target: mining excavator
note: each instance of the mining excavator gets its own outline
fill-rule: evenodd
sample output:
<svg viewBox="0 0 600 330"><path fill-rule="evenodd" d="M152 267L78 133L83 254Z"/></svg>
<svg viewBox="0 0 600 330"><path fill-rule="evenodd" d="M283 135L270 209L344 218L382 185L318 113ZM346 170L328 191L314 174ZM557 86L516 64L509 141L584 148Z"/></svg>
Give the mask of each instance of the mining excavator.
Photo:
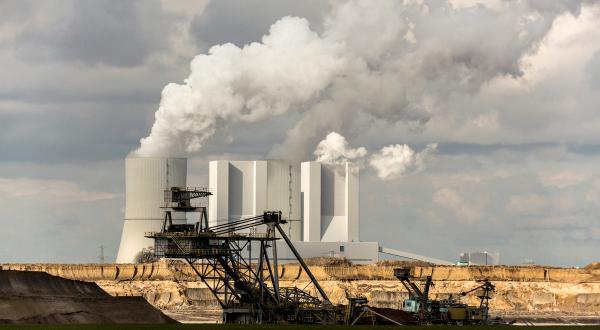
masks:
<svg viewBox="0 0 600 330"><path fill-rule="evenodd" d="M193 199L210 196L211 192L206 189L173 187L165 190L165 217L161 231L146 233L146 237L154 239L154 253L156 257L163 258L183 259L188 263L199 278L210 290L222 308L222 322L227 323L243 323L247 324L274 323L317 324L327 325L340 324L351 324L368 319L370 323L384 322L401 323L374 310L369 310L365 299L352 299L350 304L345 306L332 304L327 295L305 262L281 227L286 222L281 216L281 212L266 212L257 216L240 219L228 219L218 224L209 226L206 215L206 208L192 203ZM295 257L302 270L309 277L309 282L303 289L280 286L276 241L281 239ZM172 212L195 212L200 214L199 219L195 224L173 224Z"/></svg>
<svg viewBox="0 0 600 330"><path fill-rule="evenodd" d="M210 192L204 189L173 187L165 191L165 217L161 232L146 233L146 237L154 239L154 253L156 257L186 260L196 274L212 293L222 308L223 323L283 323L336 324L343 323L341 310L332 304L312 273L280 226L286 222L281 217L281 212L266 212L258 216L241 219L230 219L214 226L208 226L205 207L193 205L192 199L210 196ZM283 239L309 278L309 285L304 290L293 287L283 287L279 285L277 250L276 240ZM200 212L200 220L194 224L172 224L172 212ZM258 232L258 226L265 230Z"/></svg>
<svg viewBox="0 0 600 330"><path fill-rule="evenodd" d="M490 320L489 315L489 301L495 289L494 285L486 279L479 281L479 285L469 290L458 293L458 300L452 294L448 299L442 300L433 300L429 298L429 294L430 288L434 286L431 275L423 276L414 276L411 272L411 268L396 268L394 272L395 277L399 279L409 293L409 298L403 301L402 310L412 314L419 324L444 324L467 325L481 325L495 323L502 323L499 319ZM464 303L460 302L460 298L468 295L476 292L480 302L478 306L471 306Z"/></svg>
<svg viewBox="0 0 600 330"><path fill-rule="evenodd" d="M365 297L348 297L348 305L334 305L282 228L286 222L278 211L265 212L261 215L240 219L223 219L217 224L209 226L205 207L191 201L212 195L208 189L181 187L173 187L165 190L164 221L160 231L146 233L145 237L154 239L154 253L155 257L185 260L198 277L212 293L222 309L222 323L242 323L246 324L281 323L335 325L372 324L420 324L437 323L441 320L451 323L477 324L476 320L487 320L487 301L493 288L490 284L486 286L486 303L477 309L455 303L445 303L428 300L428 292L432 277L427 278L425 288L421 289L413 282L408 272L395 270L396 275L411 293L411 299L405 301L404 310L371 307ZM302 270L309 277L309 283L303 288L280 286L277 249L279 239L284 241L280 247L287 247L295 257ZM199 220L194 224L173 224L173 212L200 213ZM465 316L456 317L463 311Z"/></svg>

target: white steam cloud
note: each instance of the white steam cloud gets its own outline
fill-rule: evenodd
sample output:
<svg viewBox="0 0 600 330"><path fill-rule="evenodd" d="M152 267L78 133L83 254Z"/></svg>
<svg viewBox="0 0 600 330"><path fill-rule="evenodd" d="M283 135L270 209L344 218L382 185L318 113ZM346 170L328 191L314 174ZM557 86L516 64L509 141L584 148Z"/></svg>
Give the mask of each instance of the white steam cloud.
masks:
<svg viewBox="0 0 600 330"><path fill-rule="evenodd" d="M376 171L379 178L383 180L392 180L397 179L406 174L416 173L421 171L426 167L426 162L437 149L437 144L429 144L421 152L416 152L407 145L394 144L384 147L377 153L372 156L370 160L370 164Z"/></svg>
<svg viewBox="0 0 600 330"><path fill-rule="evenodd" d="M325 139L320 142L314 152L317 161L328 164L338 165L353 160L364 157L367 153L367 151L364 147L354 148L349 147L348 143L345 138L345 137L336 132L332 132L327 135Z"/></svg>
<svg viewBox="0 0 600 330"><path fill-rule="evenodd" d="M426 163L430 160L437 149L437 144L428 144L424 149L419 152L415 152L411 147L405 144L393 144L382 148L379 152L373 154L369 157L369 164L376 172L378 177L383 180L393 180L398 179L405 175L417 173L425 169ZM318 144L314 154L316 157L316 161L330 165L338 166L350 161L354 161L359 167L363 167L363 161L368 155L366 148L362 147L354 148L350 147L345 137L336 132L331 132Z"/></svg>
<svg viewBox="0 0 600 330"><path fill-rule="evenodd" d="M325 17L323 33L318 34L311 30L306 19L286 17L274 23L260 43L253 43L242 48L229 44L212 47L206 55L199 55L192 61L190 76L181 84L169 84L164 88L154 124L148 137L142 139L137 153L141 155L169 155L197 152L218 129L240 122L254 122L291 111L301 112L301 119L287 133L285 141L270 152L270 157L306 158L322 136L333 130L347 134L360 131L358 128L375 120L393 125L401 121L420 128L443 109L442 105L449 99L477 93L483 85L498 76L520 76L519 62L523 56L535 50L558 16L566 12L578 14L581 4L576 1L544 1L534 0L495 2L494 9L484 5L456 6L450 1L355 1L333 2L331 12Z"/></svg>
<svg viewBox="0 0 600 330"><path fill-rule="evenodd" d="M313 98L330 83L332 77L342 71L344 59L338 56L337 44L322 39L309 29L308 21L300 18L285 17L271 26L269 34L263 37L262 43L253 43L242 48L229 44L211 47L209 54L196 56L191 64L191 73L184 84L169 84L163 90L159 109L155 115L155 122L148 137L141 139L141 146L136 153L144 156L189 153L199 150L208 138L212 136L219 125L236 122L253 122L286 112L292 106L301 104Z"/></svg>

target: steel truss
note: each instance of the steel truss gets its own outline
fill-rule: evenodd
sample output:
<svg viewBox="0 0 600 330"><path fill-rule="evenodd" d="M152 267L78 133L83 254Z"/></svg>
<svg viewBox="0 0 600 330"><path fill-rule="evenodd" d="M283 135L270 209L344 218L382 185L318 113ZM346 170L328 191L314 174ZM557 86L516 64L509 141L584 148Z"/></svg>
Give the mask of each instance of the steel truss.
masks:
<svg viewBox="0 0 600 330"><path fill-rule="evenodd" d="M186 190L182 194L176 188L172 188L164 195L172 198L175 194L179 207L166 207L165 220L162 232L147 233L146 236L155 240L154 251L156 257L184 259L214 295L223 310L223 321L227 323L287 323L338 324L344 322L343 309L332 305L324 291L281 227L285 222L281 217L281 212L267 212L259 216L236 220L209 227L207 225L205 208L191 207L187 198L203 197L207 195L197 191ZM308 287L315 293L293 287L280 287L279 282L277 250L276 240L282 238L310 279ZM201 212L200 221L195 225L172 225L171 220L171 212ZM266 227L266 232L257 234L251 230L259 226ZM254 249L258 249L258 255L252 255Z"/></svg>

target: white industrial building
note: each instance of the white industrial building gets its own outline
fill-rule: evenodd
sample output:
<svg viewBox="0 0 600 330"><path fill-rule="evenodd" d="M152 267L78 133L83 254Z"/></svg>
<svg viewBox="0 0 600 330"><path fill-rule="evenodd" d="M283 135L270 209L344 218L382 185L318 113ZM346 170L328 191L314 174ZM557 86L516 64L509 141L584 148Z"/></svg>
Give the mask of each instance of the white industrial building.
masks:
<svg viewBox="0 0 600 330"><path fill-rule="evenodd" d="M265 211L280 211L287 223L282 227L302 256L306 258L327 256L344 257L356 263L369 263L378 261L380 253L441 264L450 264L445 261L379 246L378 242L361 242L359 232L359 169L349 162L336 166L313 162L296 163L280 160L234 161L217 160L209 162L209 188L213 195L209 197L208 215L209 227L232 220L260 215ZM153 245L152 239L144 238L145 232L160 231L164 218L164 189L171 187L186 187L187 162L186 158L154 158L128 157L125 162L126 192L125 216L117 263L131 263L142 249ZM296 260L284 242L278 242L278 256L281 261ZM185 214L174 212L173 223L182 224L187 222Z"/></svg>
<svg viewBox="0 0 600 330"><path fill-rule="evenodd" d="M301 186L303 214L303 242L359 242L359 169L348 162L339 166L327 166L315 161L301 163Z"/></svg>
<svg viewBox="0 0 600 330"><path fill-rule="evenodd" d="M317 162L293 163L281 160L251 161L238 161L216 160L209 163L209 186L213 194L209 199L209 226L222 223L228 219L234 219L259 215L266 211L282 211L282 218L288 221L283 230L289 235L295 246L304 257L315 257L330 256L345 257L355 262L367 263L378 260L378 244L374 242L359 242L359 211L358 207L359 189L358 169L349 163L339 166L327 166ZM280 260L294 259L283 243L278 250Z"/></svg>
<svg viewBox="0 0 600 330"><path fill-rule="evenodd" d="M484 251L482 252L465 252L460 254L458 264L467 266L470 265L500 265L500 252L490 252Z"/></svg>
<svg viewBox="0 0 600 330"><path fill-rule="evenodd" d="M232 219L240 219L262 214L266 211L281 211L283 219L289 222L282 227L291 240L300 240L302 227L301 221L300 198L300 165L278 160L260 161L236 161L218 160L209 162L209 186L213 195L209 197L209 203L208 214L209 226L217 225Z"/></svg>
<svg viewBox="0 0 600 330"><path fill-rule="evenodd" d="M135 261L135 257L142 249L153 246L153 240L143 236L146 232L157 231L161 230L164 217L164 210L160 208L164 205L164 190L171 186L186 187L187 159L183 158L128 157L125 161L125 214L122 234L116 263L130 263ZM185 213L173 213L173 223L177 224L186 223Z"/></svg>

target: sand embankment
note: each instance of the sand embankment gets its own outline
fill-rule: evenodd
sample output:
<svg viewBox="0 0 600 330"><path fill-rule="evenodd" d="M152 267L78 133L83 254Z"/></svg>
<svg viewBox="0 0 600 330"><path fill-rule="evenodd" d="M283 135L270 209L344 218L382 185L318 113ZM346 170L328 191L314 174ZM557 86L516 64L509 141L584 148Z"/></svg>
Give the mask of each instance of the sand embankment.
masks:
<svg viewBox="0 0 600 330"><path fill-rule="evenodd" d="M450 266L428 267L417 266L412 269L416 275L432 275L435 284L431 292L433 299L442 299L476 287L479 280L488 279L496 285L496 292L491 302L492 312L498 314L517 313L542 314L546 313L566 315L575 314L595 315L600 316L600 268L571 269L537 266L533 267L481 266L464 267ZM217 302L203 283L198 280L189 265L172 260L149 264L90 264L82 265L64 264L1 264L0 269L45 271L50 274L76 280L93 281L112 296L141 296L154 306L166 311L185 310L196 314L218 309ZM407 295L406 290L393 275L394 266L372 265L356 265L352 266L310 266L311 269L334 303L345 303L345 291L354 296L365 295L373 306L398 308ZM278 267L282 286L295 286L303 288L309 278L296 264L285 264ZM479 303L473 294L463 298L465 302L473 304Z"/></svg>
<svg viewBox="0 0 600 330"><path fill-rule="evenodd" d="M87 281L196 281L196 275L190 266L184 263L175 261L161 261L156 263L138 264L0 264L0 270L39 271L64 278ZM589 283L600 282L600 269L586 268L582 269L535 266L441 266L427 267L417 266L413 268L416 275L432 275L434 281L473 281L485 279L492 281L537 282L579 283ZM352 266L311 266L310 269L318 280L396 280L393 274L394 266L368 265L356 265ZM278 266L281 280L305 280L309 278L298 264L286 264Z"/></svg>
<svg viewBox="0 0 600 330"><path fill-rule="evenodd" d="M41 272L30 272L3 270L0 274L0 323L16 324L21 323L94 323L174 323L174 320L166 316L141 297L115 297L110 295L94 283L66 279L54 276Z"/></svg>

